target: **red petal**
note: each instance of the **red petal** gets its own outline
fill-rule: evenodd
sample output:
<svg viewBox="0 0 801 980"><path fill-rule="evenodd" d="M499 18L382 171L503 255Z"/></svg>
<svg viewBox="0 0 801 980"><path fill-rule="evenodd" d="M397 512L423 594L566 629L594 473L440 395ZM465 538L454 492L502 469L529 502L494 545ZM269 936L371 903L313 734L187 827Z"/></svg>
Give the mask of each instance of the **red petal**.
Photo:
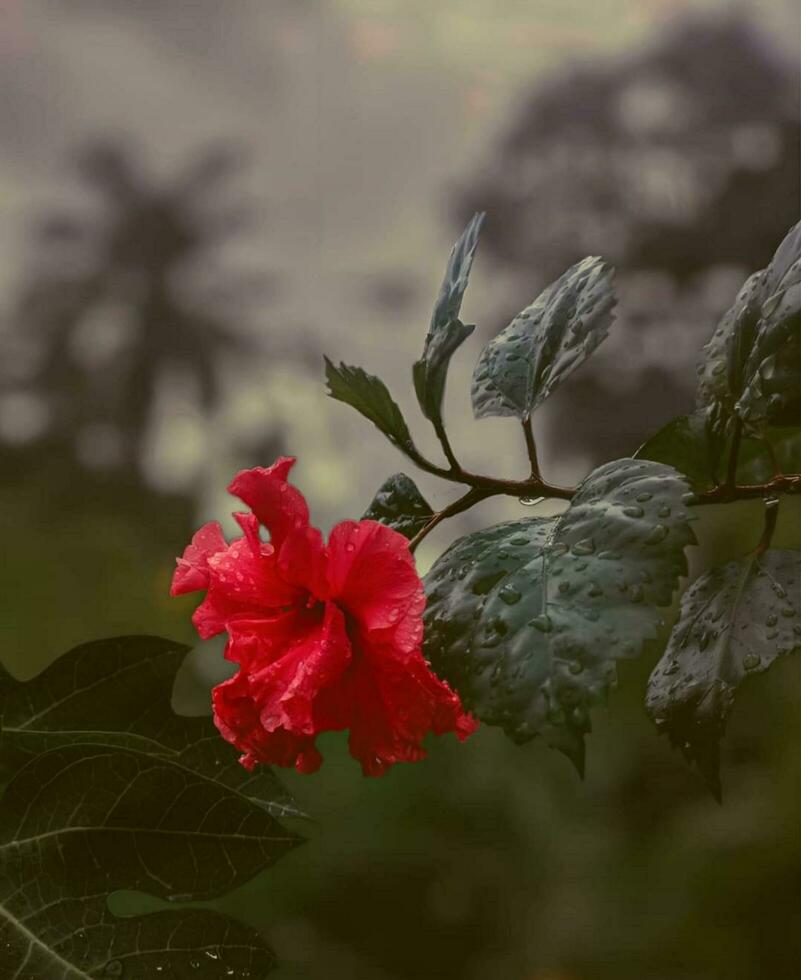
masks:
<svg viewBox="0 0 801 980"><path fill-rule="evenodd" d="M446 684L435 676L418 650L406 662L400 663L391 656L380 656L376 650L369 656L362 659L353 681L354 714L350 727L349 747L352 755L360 761L365 775L381 775L393 763L418 761L426 755L422 745L426 733L442 734L453 731L462 740L478 728L478 723L463 711L459 698Z"/></svg>
<svg viewBox="0 0 801 980"><path fill-rule="evenodd" d="M314 737L298 736L284 731L266 732L260 723L258 708L251 692L247 675L242 670L236 675L214 688L212 694L215 724L223 737L242 751L241 763L250 770L258 763L286 766L294 765L302 772L310 773L318 769L322 759L314 744Z"/></svg>
<svg viewBox="0 0 801 980"><path fill-rule="evenodd" d="M382 641L393 646L396 653L407 654L418 648L422 640L422 614L425 604L423 588L405 538L397 532L377 522L366 520L360 522L346 521L339 524L331 531L328 544L329 560L328 575L332 598L350 614L361 628L369 632L380 631Z"/></svg>
<svg viewBox="0 0 801 980"><path fill-rule="evenodd" d="M309 512L305 499L297 489L285 481L296 459L289 457L282 457L269 468L260 467L241 471L229 485L228 490L249 506L258 519L270 532L272 543L277 552L289 533L309 526Z"/></svg>
<svg viewBox="0 0 801 980"><path fill-rule="evenodd" d="M223 536L220 524L216 521L207 523L198 530L185 550L182 557L177 559L177 566L173 576L170 594L174 596L208 588L209 579L208 561L215 554L227 548L227 544Z"/></svg>
<svg viewBox="0 0 801 980"><path fill-rule="evenodd" d="M297 734L311 735L321 730L315 715L315 702L322 689L336 685L351 661L351 649L342 612L329 602L322 624L302 636L277 659L262 669L250 673L251 688L259 707L261 724L268 731L281 729Z"/></svg>

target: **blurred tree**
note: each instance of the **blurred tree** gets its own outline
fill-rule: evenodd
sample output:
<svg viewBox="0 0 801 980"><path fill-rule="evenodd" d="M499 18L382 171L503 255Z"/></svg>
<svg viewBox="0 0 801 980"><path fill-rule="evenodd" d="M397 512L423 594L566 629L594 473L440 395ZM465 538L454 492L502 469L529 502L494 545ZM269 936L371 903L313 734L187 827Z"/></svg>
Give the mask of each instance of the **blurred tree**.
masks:
<svg viewBox="0 0 801 980"><path fill-rule="evenodd" d="M652 46L620 61L584 65L538 85L502 139L485 169L456 196L455 209L459 228L476 209L488 211L480 249L506 273L512 269L512 285L505 290L503 315L511 316L544 285L587 254L600 254L617 267L621 318L603 349L547 406L545 451L557 430L561 456L571 452L590 463L632 452L648 434L674 415L692 409L692 361L745 273L763 267L799 211L799 66L787 62L739 13L687 19L658 37ZM586 409L612 399L621 406L619 424L609 425L609 413ZM634 414L624 412L626 402L638 405Z"/></svg>
<svg viewBox="0 0 801 980"><path fill-rule="evenodd" d="M515 267L522 275L552 278L587 253L601 253L621 268L663 269L680 278L724 262L752 269L764 266L799 209L799 90L797 65L789 65L744 19L731 15L682 21L643 52L619 62L584 66L538 86L498 147L488 168L458 196L459 225L478 208L489 212L481 243L501 265Z"/></svg>
<svg viewBox="0 0 801 980"><path fill-rule="evenodd" d="M210 148L163 187L151 184L120 145L94 142L78 156L78 171L99 209L78 214L55 212L39 223L35 236L37 255L16 309L11 341L28 350L33 367L20 379L17 358L7 355L2 380L3 390L18 397L10 406L25 409L19 395L38 400L42 422L29 448L35 454L46 444L65 465L96 467L124 474L126 480L143 483L142 464L159 386L180 381L189 386L202 412L208 416L221 400L221 369L230 359L251 354L252 344L230 324L231 314L258 289L272 284L238 277L215 281L209 270L209 257L230 233L241 231L249 214L227 201L223 185L241 163L241 154L224 145Z"/></svg>

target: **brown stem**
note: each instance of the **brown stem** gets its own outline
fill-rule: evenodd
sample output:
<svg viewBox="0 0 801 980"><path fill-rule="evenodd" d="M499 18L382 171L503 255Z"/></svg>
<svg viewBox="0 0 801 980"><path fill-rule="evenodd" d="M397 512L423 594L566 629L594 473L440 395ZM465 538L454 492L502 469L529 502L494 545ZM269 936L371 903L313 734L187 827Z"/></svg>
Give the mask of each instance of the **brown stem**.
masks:
<svg viewBox="0 0 801 980"><path fill-rule="evenodd" d="M558 486L545 482L538 474L522 481L508 480L473 473L463 469L454 458L450 458L451 469L446 469L429 461L412 444L401 447L408 457L423 471L448 481L462 484L470 488L465 495L432 517L428 524L412 539L411 548L415 547L442 520L468 509L476 502L493 496L536 497L569 500L576 494L576 488ZM801 494L801 474L779 474L767 483L738 485L730 481L732 472L736 475L736 459L740 436L736 430L729 460L729 474L726 482L711 489L698 493L690 503L694 506L723 503L788 494ZM449 447L446 454L453 457Z"/></svg>
<svg viewBox="0 0 801 980"><path fill-rule="evenodd" d="M434 422L434 428L450 466L451 472L461 472L461 467L456 458L451 446L442 419Z"/></svg>
<svg viewBox="0 0 801 980"><path fill-rule="evenodd" d="M736 486L736 474L739 451L742 435L742 421L738 416L735 421L732 442L728 462L727 474L725 483L726 487L730 490Z"/></svg>
<svg viewBox="0 0 801 980"><path fill-rule="evenodd" d="M536 446L531 419L529 415L522 423L525 441L531 469L531 475L532 479L540 479L540 472Z"/></svg>
<svg viewBox="0 0 801 980"><path fill-rule="evenodd" d="M468 509L491 494L476 488L471 488L467 493L442 510L434 514L423 528L411 539L409 546L412 553L423 539L442 521Z"/></svg>
<svg viewBox="0 0 801 980"><path fill-rule="evenodd" d="M762 535L755 551L755 556L759 557L769 548L777 521L780 501L775 497L770 497L765 500L765 522Z"/></svg>

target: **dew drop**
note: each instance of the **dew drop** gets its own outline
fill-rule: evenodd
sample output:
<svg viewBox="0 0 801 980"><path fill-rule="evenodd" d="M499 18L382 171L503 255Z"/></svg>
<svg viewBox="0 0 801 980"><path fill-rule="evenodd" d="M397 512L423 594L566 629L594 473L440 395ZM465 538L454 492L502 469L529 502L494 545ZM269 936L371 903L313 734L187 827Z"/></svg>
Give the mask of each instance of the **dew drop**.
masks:
<svg viewBox="0 0 801 980"><path fill-rule="evenodd" d="M104 975L108 977L122 977L124 968L122 962L119 960L111 960L106 965L104 969Z"/></svg>
<svg viewBox="0 0 801 980"><path fill-rule="evenodd" d="M507 584L500 589L499 594L500 599L507 605L515 605L521 598L521 594L514 586Z"/></svg>
<svg viewBox="0 0 801 980"><path fill-rule="evenodd" d="M656 544L662 541L668 536L668 528L662 524L657 524L651 530L646 539L648 543Z"/></svg>
<svg viewBox="0 0 801 980"><path fill-rule="evenodd" d="M743 659L743 665L746 670L750 670L754 669L760 665L761 659L759 655L755 653L747 653Z"/></svg>
<svg viewBox="0 0 801 980"><path fill-rule="evenodd" d="M639 502L646 502L652 499L652 494L648 492L644 492L637 495L635 499Z"/></svg>
<svg viewBox="0 0 801 980"><path fill-rule="evenodd" d="M578 660L575 660L569 663L568 669L571 674L577 675L583 672L584 666L582 662Z"/></svg>
<svg viewBox="0 0 801 980"><path fill-rule="evenodd" d="M559 583L558 587L558 591L564 594L569 592L571 587L569 581L564 580Z"/></svg>
<svg viewBox="0 0 801 980"><path fill-rule="evenodd" d="M544 633L549 633L552 629L552 623L550 619L547 615L543 614L536 617L530 621L530 625Z"/></svg>
<svg viewBox="0 0 801 980"><path fill-rule="evenodd" d="M584 556L593 554L595 550L595 544L593 538L586 538L576 543L571 550L574 555Z"/></svg>
<svg viewBox="0 0 801 980"><path fill-rule="evenodd" d="M546 498L541 496L537 497L523 496L519 498L519 503L524 506L530 507L535 506L544 501Z"/></svg>
<svg viewBox="0 0 801 980"><path fill-rule="evenodd" d="M778 621L776 614L770 614L766 619L766 624L768 627L772 627L776 625Z"/></svg>
<svg viewBox="0 0 801 980"><path fill-rule="evenodd" d="M622 512L626 516L633 518L640 518L644 515L644 511L641 507L634 505L630 506L624 507Z"/></svg>

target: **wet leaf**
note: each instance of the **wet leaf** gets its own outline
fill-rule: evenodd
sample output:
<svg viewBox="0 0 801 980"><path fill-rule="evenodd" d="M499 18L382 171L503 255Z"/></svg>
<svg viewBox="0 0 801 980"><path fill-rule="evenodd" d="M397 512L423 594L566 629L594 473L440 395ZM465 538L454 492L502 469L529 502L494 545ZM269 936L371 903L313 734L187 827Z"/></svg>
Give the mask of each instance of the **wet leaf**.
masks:
<svg viewBox="0 0 801 980"><path fill-rule="evenodd" d="M484 213L476 213L452 249L445 275L432 315L421 358L414 364L413 379L418 400L425 417L439 425L448 369L451 358L457 349L474 330L474 325L462 324L459 315L478 241L478 237L484 218Z"/></svg>
<svg viewBox="0 0 801 980"><path fill-rule="evenodd" d="M413 449L413 442L407 425L399 407L390 394L385 384L377 377L366 372L361 368L347 365L341 362L338 368L327 358L325 358L328 392L331 397L353 407L376 426L392 443L405 452Z"/></svg>
<svg viewBox="0 0 801 980"><path fill-rule="evenodd" d="M657 607L667 606L686 566L684 548L694 542L683 500L688 484L674 469L657 463L620 459L595 470L579 488L567 511L558 518L511 521L461 538L443 554L426 577L425 650L435 670L458 690L466 705L486 723L501 726L515 741L524 742L538 733L569 756L580 770L584 765L584 734L590 730L589 710L604 699L616 678L616 660L638 656L645 640L655 636L661 620Z"/></svg>
<svg viewBox="0 0 801 980"><path fill-rule="evenodd" d="M422 529L433 515L433 511L420 492L413 480L403 473L396 473L382 484L362 519L371 519L387 525L410 539Z"/></svg>
<svg viewBox="0 0 801 980"><path fill-rule="evenodd" d="M710 489L724 480L724 463L728 455L731 440L721 436L710 426L704 413L699 411L691 415L680 416L668 423L637 450L635 457L665 463L672 466L687 477L693 489L698 492ZM772 456L783 473L795 473L801 471L801 427L773 427L766 430L762 438L744 437L740 443L736 481L740 484L767 483L775 476Z"/></svg>
<svg viewBox="0 0 801 980"><path fill-rule="evenodd" d="M738 688L745 679L767 670L779 657L801 649L801 553L787 550L770 550L760 557L751 557L714 567L698 578L682 597L681 612L664 654L650 677L645 706L657 725L701 771L716 796L720 799L720 741L724 734Z"/></svg>
<svg viewBox="0 0 801 980"><path fill-rule="evenodd" d="M801 222L792 228L779 247L768 267L747 280L732 306L724 316L704 350L704 359L699 368L698 402L715 429L721 432L729 431L735 416L742 420L746 432L757 435L762 433L768 425L797 425L801 420Z"/></svg>
<svg viewBox="0 0 801 980"><path fill-rule="evenodd" d="M475 417L508 416L525 419L577 368L586 360L608 334L616 301L612 286L613 270L600 259L590 257L575 265L544 291L486 346L480 357L473 375L472 400Z"/></svg>

